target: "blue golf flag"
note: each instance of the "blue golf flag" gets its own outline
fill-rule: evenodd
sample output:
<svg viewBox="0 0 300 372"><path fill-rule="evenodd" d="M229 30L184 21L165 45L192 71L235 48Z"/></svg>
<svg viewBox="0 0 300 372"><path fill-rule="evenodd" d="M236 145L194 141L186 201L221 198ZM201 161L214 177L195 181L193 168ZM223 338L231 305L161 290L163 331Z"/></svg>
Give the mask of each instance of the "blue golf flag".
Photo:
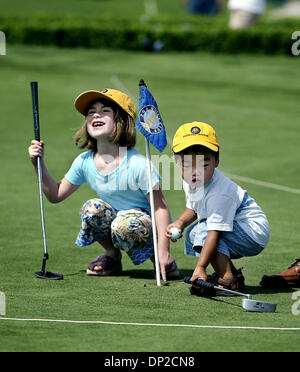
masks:
<svg viewBox="0 0 300 372"><path fill-rule="evenodd" d="M164 125L158 109L157 103L156 102L143 80L141 80L139 84L139 108L138 117L135 125L136 129L140 131L153 146L161 152L166 148L167 142L166 133Z"/></svg>

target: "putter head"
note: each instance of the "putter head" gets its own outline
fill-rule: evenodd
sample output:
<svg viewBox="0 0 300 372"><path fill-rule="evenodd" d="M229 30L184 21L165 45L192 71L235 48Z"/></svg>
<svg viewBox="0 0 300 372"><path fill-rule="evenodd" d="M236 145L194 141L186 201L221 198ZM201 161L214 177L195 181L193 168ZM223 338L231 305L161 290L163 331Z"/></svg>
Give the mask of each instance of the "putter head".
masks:
<svg viewBox="0 0 300 372"><path fill-rule="evenodd" d="M249 299L243 299L242 302L242 306L245 310L255 312L275 312L276 308L277 305L274 303L272 303L260 301Z"/></svg>
<svg viewBox="0 0 300 372"><path fill-rule="evenodd" d="M46 271L41 271L39 272L35 272L35 276L38 278L42 279L55 280L62 280L63 278L63 274L50 272Z"/></svg>

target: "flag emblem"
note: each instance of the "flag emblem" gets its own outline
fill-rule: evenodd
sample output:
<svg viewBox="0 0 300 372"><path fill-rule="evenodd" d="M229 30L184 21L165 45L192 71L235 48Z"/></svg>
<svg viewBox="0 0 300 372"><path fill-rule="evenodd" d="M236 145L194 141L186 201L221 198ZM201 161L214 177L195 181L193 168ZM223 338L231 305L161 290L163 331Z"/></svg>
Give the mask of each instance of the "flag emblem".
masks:
<svg viewBox="0 0 300 372"><path fill-rule="evenodd" d="M157 110L155 107L151 105L146 105L148 106L145 106L140 110L139 117L140 122L143 127L147 132L152 134L156 134L160 133L163 129L163 123Z"/></svg>
<svg viewBox="0 0 300 372"><path fill-rule="evenodd" d="M139 86L139 107L138 116L135 127L155 148L161 152L164 150L167 144L166 131L156 102L143 80L141 80Z"/></svg>

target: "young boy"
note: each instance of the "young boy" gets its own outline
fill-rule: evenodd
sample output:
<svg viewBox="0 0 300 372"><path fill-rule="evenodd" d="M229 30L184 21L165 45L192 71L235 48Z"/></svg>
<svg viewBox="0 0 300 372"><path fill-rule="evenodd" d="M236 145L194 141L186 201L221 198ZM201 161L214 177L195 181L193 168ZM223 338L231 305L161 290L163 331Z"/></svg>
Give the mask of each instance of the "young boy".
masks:
<svg viewBox="0 0 300 372"><path fill-rule="evenodd" d="M240 290L244 288L244 278L241 272L234 267L231 260L247 256L253 256L259 254L267 245L269 238L269 224L265 214L248 193L216 169L219 164L219 143L216 131L209 125L198 121L181 125L174 136L172 149L183 179L183 185L186 196L186 207L176 221L167 227L166 236L171 239L170 228L175 227L181 232L193 222L198 221L186 230L185 254L199 256L199 260L191 278L192 283L198 278L232 290ZM206 268L210 263L216 272L209 277L206 272ZM207 294L205 289L196 289L194 285L191 292L197 294Z"/></svg>

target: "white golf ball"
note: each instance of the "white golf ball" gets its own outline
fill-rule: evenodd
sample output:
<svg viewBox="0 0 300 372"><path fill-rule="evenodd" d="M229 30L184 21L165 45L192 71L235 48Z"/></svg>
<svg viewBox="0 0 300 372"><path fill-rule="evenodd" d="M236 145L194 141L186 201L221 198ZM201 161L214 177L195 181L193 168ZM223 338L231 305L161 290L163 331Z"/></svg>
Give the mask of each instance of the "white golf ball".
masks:
<svg viewBox="0 0 300 372"><path fill-rule="evenodd" d="M170 237L174 240L179 239L181 236L181 232L179 232L179 231L176 227L172 227L170 230L172 236Z"/></svg>

